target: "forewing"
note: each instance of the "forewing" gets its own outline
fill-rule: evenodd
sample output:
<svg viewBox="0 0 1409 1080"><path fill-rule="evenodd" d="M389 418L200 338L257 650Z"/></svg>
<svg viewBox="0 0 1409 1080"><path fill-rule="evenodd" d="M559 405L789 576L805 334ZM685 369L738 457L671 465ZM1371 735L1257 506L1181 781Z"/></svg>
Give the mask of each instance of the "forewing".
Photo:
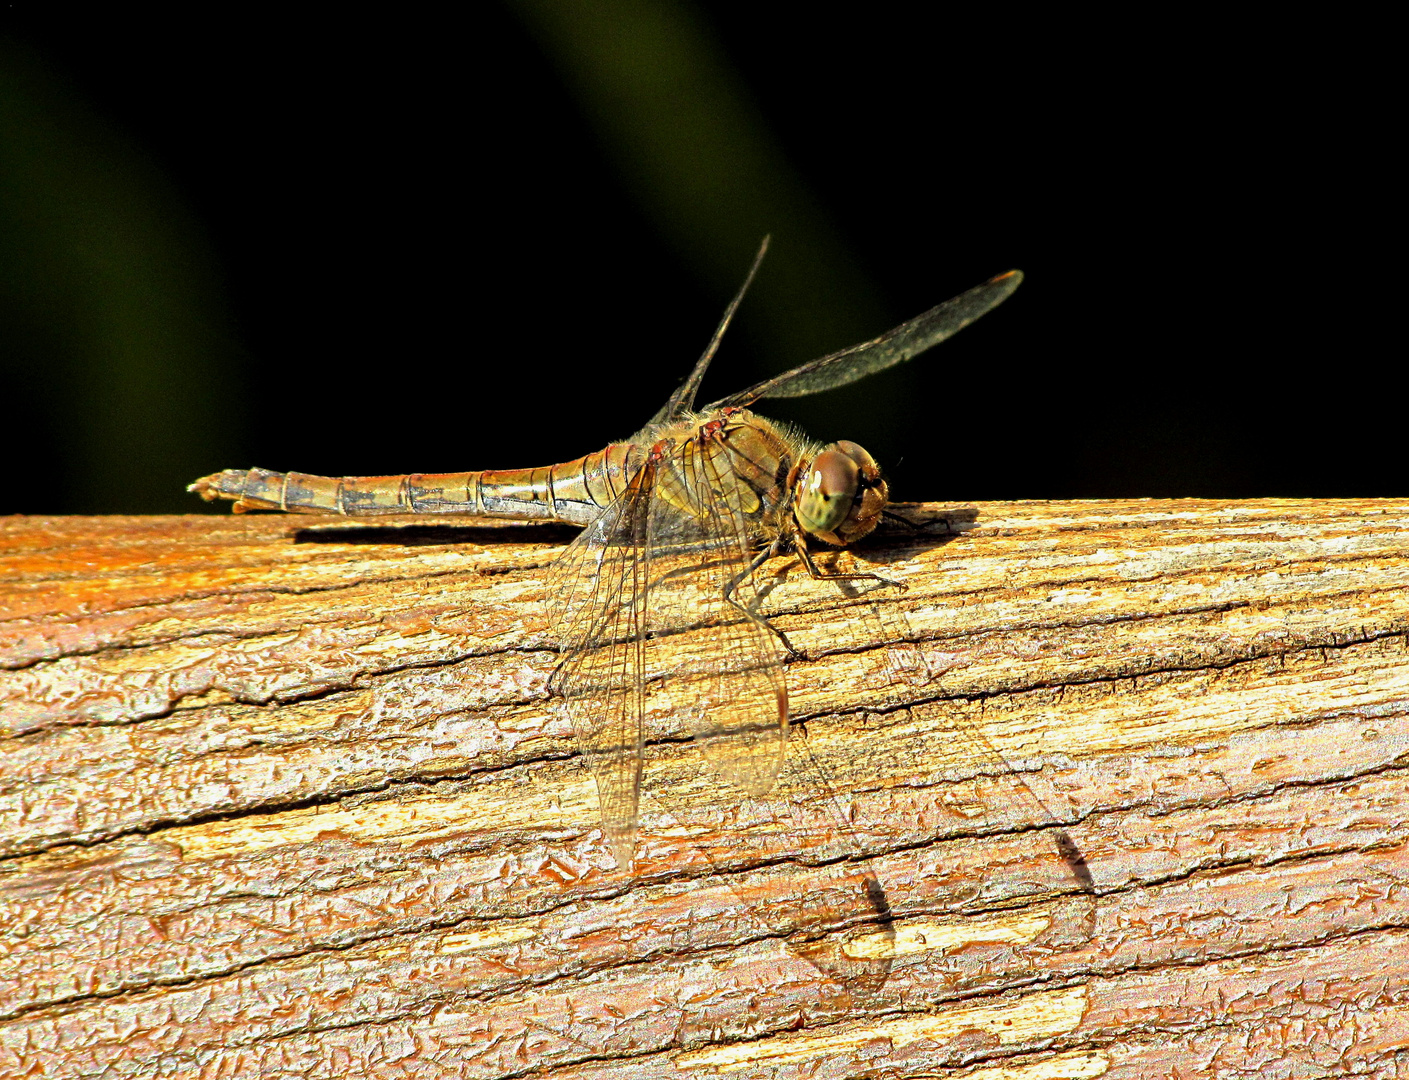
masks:
<svg viewBox="0 0 1409 1080"><path fill-rule="evenodd" d="M629 867L635 840L642 761L646 583L647 562L643 557L654 468L648 463L632 477L624 491L560 556L550 577L553 623L558 632L560 660L549 686L559 695L572 726L577 744L596 780L604 833L621 868Z"/></svg>
<svg viewBox="0 0 1409 1080"><path fill-rule="evenodd" d="M651 500L648 550L650 562L648 611L652 670L661 672L660 687L664 708L685 719L715 772L751 796L771 790L782 764L786 744L787 704L780 643L756 612L758 599L752 573L759 534L760 495L740 474L727 440L703 428L665 453L657 465Z"/></svg>
<svg viewBox="0 0 1409 1080"><path fill-rule="evenodd" d="M937 306L877 338L818 359L732 395L708 407L712 410L729 406L746 406L761 398L799 397L841 387L909 359L945 340L995 307L1015 291L1022 280L1021 271L1012 270Z"/></svg>

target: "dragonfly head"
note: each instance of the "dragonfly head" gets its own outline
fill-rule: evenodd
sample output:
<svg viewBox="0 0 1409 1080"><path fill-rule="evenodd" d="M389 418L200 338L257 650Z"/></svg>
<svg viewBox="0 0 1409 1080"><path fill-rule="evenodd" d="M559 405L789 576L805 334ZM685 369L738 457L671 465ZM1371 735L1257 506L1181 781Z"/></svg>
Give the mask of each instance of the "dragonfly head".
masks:
<svg viewBox="0 0 1409 1080"><path fill-rule="evenodd" d="M830 445L801 468L793 488L794 516L805 532L831 544L845 546L862 538L874 529L887 502L888 488L877 464L868 452L854 442L840 441Z"/></svg>

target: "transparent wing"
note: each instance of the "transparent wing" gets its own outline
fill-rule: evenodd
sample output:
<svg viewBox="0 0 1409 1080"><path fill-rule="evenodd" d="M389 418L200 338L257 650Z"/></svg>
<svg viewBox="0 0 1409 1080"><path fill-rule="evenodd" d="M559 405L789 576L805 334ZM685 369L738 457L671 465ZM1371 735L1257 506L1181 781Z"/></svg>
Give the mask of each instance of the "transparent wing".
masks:
<svg viewBox="0 0 1409 1080"><path fill-rule="evenodd" d="M550 576L561 659L550 686L560 697L598 788L603 828L620 866L629 865L635 840L646 712L684 721L718 774L751 795L770 790L782 764L786 738L787 705L780 644L754 610L757 600L751 572L763 499L738 473L726 438L702 430L653 456L632 476L621 496L564 551Z"/></svg>
<svg viewBox="0 0 1409 1080"><path fill-rule="evenodd" d="M1022 280L1022 272L1014 270L998 276L930 310L874 339L823 357L745 389L709 406L708 411L730 406L745 406L759 399L805 396L843 386L909 359L945 340L998 305L1015 291Z"/></svg>
<svg viewBox="0 0 1409 1080"><path fill-rule="evenodd" d="M704 376L732 319L751 284L769 247L770 236L765 236L743 283L727 308L710 341L688 377L676 390L668 401L649 422L648 427L675 419L694 408L694 401Z"/></svg>
<svg viewBox="0 0 1409 1080"><path fill-rule="evenodd" d="M653 467L648 464L633 476L624 491L559 557L550 576L553 623L558 633L561 659L549 685L561 698L579 747L596 780L604 832L620 867L629 866L634 845L641 775L644 714L645 561L640 558L646 534Z"/></svg>
<svg viewBox="0 0 1409 1080"><path fill-rule="evenodd" d="M787 704L780 642L755 611L758 599L753 578L765 500L754 484L769 485L731 445L727 431L710 433L708 424L657 462L648 529L650 664L659 674L663 709L684 718L715 772L751 796L770 791L781 767L786 746Z"/></svg>

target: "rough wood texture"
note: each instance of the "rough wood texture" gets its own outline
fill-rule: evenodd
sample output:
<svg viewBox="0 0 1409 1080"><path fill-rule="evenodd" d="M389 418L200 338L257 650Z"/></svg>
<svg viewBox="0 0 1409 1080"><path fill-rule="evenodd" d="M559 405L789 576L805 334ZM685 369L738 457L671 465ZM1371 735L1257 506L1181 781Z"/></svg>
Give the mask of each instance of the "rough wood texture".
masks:
<svg viewBox="0 0 1409 1080"><path fill-rule="evenodd" d="M668 725L652 745L637 863L616 868L595 826L596 795L544 687L554 661L543 619L545 568L568 534L543 529L279 516L0 520L0 1076L94 1077L897 1076L964 1067L977 1077L1398 1075L1409 1040L1409 912L1404 759L1409 743L1409 502L1367 501L992 503L965 510L913 509L921 530L889 529L853 557L909 587L846 593L778 559L765 602L799 654L788 675L796 718L790 771L766 803L730 796Z"/></svg>

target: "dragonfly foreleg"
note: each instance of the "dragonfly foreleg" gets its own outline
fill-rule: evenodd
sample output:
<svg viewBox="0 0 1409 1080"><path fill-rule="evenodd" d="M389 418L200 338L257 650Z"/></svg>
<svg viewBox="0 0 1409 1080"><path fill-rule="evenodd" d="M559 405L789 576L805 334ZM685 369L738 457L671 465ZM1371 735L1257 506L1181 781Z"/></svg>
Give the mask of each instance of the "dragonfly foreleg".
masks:
<svg viewBox="0 0 1409 1080"><path fill-rule="evenodd" d="M898 522L917 533L922 531L922 526L912 521L907 517L889 508L885 508L881 513L883 518Z"/></svg>
<svg viewBox="0 0 1409 1080"><path fill-rule="evenodd" d="M824 572L816 563L806 545L802 533L794 538L794 547L806 570L814 580L846 581L855 580L872 580L884 586L891 586L903 591L907 589L907 585L872 572Z"/></svg>

